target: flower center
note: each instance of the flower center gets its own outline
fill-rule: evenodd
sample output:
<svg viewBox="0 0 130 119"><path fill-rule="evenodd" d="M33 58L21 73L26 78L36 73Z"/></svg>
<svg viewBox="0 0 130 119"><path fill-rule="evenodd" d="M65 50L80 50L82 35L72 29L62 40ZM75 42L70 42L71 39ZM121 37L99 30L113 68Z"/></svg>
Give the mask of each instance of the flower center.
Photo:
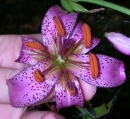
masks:
<svg viewBox="0 0 130 119"><path fill-rule="evenodd" d="M65 60L62 59L60 55L59 54L56 60L57 61L59 65L61 65L65 64Z"/></svg>

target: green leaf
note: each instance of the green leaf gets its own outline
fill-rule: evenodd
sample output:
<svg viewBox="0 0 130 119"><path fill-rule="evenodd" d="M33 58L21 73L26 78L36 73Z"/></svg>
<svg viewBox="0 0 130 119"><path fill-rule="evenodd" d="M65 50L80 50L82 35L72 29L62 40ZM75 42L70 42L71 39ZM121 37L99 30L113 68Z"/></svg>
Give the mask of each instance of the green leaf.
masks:
<svg viewBox="0 0 130 119"><path fill-rule="evenodd" d="M109 112L113 103L113 99L106 105L107 108L108 113Z"/></svg>
<svg viewBox="0 0 130 119"><path fill-rule="evenodd" d="M73 9L68 0L60 0L61 2L62 7L68 12L73 12Z"/></svg>
<svg viewBox="0 0 130 119"><path fill-rule="evenodd" d="M71 0L69 1L77 2L80 0Z"/></svg>
<svg viewBox="0 0 130 119"><path fill-rule="evenodd" d="M111 100L107 105L103 104L95 108L92 107L90 102L86 102L85 105L89 108L81 108L76 106L76 108L80 111L82 115L82 119L97 119L107 114L110 110L113 103L113 100Z"/></svg>
<svg viewBox="0 0 130 119"><path fill-rule="evenodd" d="M76 106L76 108L80 111L82 115L82 119L93 119L95 117L85 108L81 108Z"/></svg>
<svg viewBox="0 0 130 119"><path fill-rule="evenodd" d="M69 0L75 2L79 2L81 0ZM102 0L96 0L99 1L104 1Z"/></svg>
<svg viewBox="0 0 130 119"><path fill-rule="evenodd" d="M82 118L83 119L93 119L91 115L90 116L90 112L87 112L89 111L85 108L81 108L76 106L77 109L81 112Z"/></svg>
<svg viewBox="0 0 130 119"><path fill-rule="evenodd" d="M73 12L73 11L85 13L94 13L100 11L105 9L103 8L96 9L90 10L88 10L79 4L74 2L71 1L73 0L61 0L61 4L64 9L68 12Z"/></svg>
<svg viewBox="0 0 130 119"><path fill-rule="evenodd" d="M119 5L113 3L108 1L102 0L72 0L70 1L77 2L83 2L95 4L99 5L113 9L128 15L130 15L130 9Z"/></svg>
<svg viewBox="0 0 130 119"><path fill-rule="evenodd" d="M71 5L71 7L73 10L73 11L85 13L94 13L98 12L102 10L106 10L104 8L100 8L96 9L88 10L79 4L71 1L72 0L68 0L69 5Z"/></svg>
<svg viewBox="0 0 130 119"><path fill-rule="evenodd" d="M107 105L103 104L101 106L94 108L95 112L95 119L97 119L105 115L110 111L112 103L113 103L113 100L111 100Z"/></svg>
<svg viewBox="0 0 130 119"><path fill-rule="evenodd" d="M102 104L101 106L94 108L95 112L95 118L98 118L106 114L107 110L105 104Z"/></svg>
<svg viewBox="0 0 130 119"><path fill-rule="evenodd" d="M88 12L88 10L79 4L71 1L68 1L72 7L73 10L77 12L89 13Z"/></svg>

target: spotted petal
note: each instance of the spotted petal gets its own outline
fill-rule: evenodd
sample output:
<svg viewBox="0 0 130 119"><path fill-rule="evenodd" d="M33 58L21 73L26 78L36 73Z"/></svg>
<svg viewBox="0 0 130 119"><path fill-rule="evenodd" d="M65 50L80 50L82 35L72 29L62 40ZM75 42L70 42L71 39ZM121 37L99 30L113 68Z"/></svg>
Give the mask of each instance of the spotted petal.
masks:
<svg viewBox="0 0 130 119"><path fill-rule="evenodd" d="M78 22L74 28L72 34L71 33L70 39L74 39L74 41L78 41L83 38L82 25L84 24L82 22Z"/></svg>
<svg viewBox="0 0 130 119"><path fill-rule="evenodd" d="M84 63L86 62L88 66L89 61L88 56L88 55L74 54L68 56L68 60L76 63L76 62L79 63L77 62Z"/></svg>
<svg viewBox="0 0 130 119"><path fill-rule="evenodd" d="M75 96L70 95L69 91L64 87L66 86L63 86L61 82L59 81L61 80L57 81L57 82L55 86L56 97L56 101L57 109L59 110L64 107L68 107L76 105L80 107L83 107L83 101L84 103L83 96L78 80L74 77L73 76L73 81L75 85L76 89L76 91L77 91Z"/></svg>
<svg viewBox="0 0 130 119"><path fill-rule="evenodd" d="M20 55L16 61L16 62L28 64L33 65L37 64L39 62L34 56L37 54L33 52L31 48L29 48L26 46L26 42L34 42L39 44L39 43L29 38L24 37L20 37L22 38L22 45L20 53Z"/></svg>
<svg viewBox="0 0 130 119"><path fill-rule="evenodd" d="M111 57L103 55L96 55L97 59L98 59L99 69L99 74L97 78L95 79L92 78L89 66L90 65L86 64L82 65L77 63L77 64L73 65L75 64L68 64L67 66L67 70L71 72L72 74L88 83L95 86L100 87L115 87L120 85L123 84L126 78L126 76L124 70L124 63L121 61ZM78 55L78 58L77 57L77 56L73 56L73 60L74 58L74 57L78 59L86 60L87 60L88 63L89 61L89 59L87 55L83 57L83 56Z"/></svg>
<svg viewBox="0 0 130 119"><path fill-rule="evenodd" d="M46 79L42 82L38 83L34 78L34 72L36 69L40 69L38 70L42 71L49 67L51 63L50 64L50 60L45 60L44 62L38 63L38 64L28 68L22 71L14 77L13 78L8 80L7 82L9 90L9 96L11 105L15 107L20 107L29 106L38 102L44 99L50 92L54 86L55 82L58 80L61 75L61 73L60 71L56 69L51 72L52 73L47 74L43 77Z"/></svg>
<svg viewBox="0 0 130 119"><path fill-rule="evenodd" d="M76 13L70 13L70 14L65 11L58 6L56 5L52 7L47 11L47 12L43 20L42 25L42 29L41 33L42 31L44 45L47 46L49 45L49 41L47 40L52 40L52 39L57 33L55 25L53 19L53 17L57 16L60 20L62 24L65 31L65 38L67 39L70 35L70 34L72 31L76 21L78 14Z"/></svg>

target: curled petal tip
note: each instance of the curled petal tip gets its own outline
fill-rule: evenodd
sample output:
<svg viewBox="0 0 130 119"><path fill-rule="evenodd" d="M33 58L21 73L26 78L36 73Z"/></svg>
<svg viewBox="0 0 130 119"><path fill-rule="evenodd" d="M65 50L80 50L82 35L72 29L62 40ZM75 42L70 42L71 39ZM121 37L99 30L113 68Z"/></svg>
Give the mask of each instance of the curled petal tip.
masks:
<svg viewBox="0 0 130 119"><path fill-rule="evenodd" d="M107 37L107 38L113 45L117 50L126 55L129 55L130 57L130 38L129 38L126 36L120 33L112 32L108 33L105 33L105 37Z"/></svg>
<svg viewBox="0 0 130 119"><path fill-rule="evenodd" d="M126 79L125 66L123 62L122 62L120 66L120 74L122 77L122 84Z"/></svg>

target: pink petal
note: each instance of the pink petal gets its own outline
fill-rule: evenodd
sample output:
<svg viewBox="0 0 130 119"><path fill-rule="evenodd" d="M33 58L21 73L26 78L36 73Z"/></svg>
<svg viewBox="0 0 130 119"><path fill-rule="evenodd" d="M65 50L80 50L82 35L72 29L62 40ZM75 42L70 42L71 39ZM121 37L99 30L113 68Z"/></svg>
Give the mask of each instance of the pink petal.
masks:
<svg viewBox="0 0 130 119"><path fill-rule="evenodd" d="M85 48L83 43L77 47L75 51L74 50L74 54L86 54L87 53L95 47L97 46L100 41L98 38L94 37L93 38L92 36L91 47L86 49L87 48Z"/></svg>
<svg viewBox="0 0 130 119"><path fill-rule="evenodd" d="M116 49L122 53L130 56L130 38L129 38L124 35L120 33L112 32L108 33L105 34L105 35L108 39L114 46Z"/></svg>
<svg viewBox="0 0 130 119"><path fill-rule="evenodd" d="M39 61L33 57L32 58L33 54L32 55L28 53L32 53L32 49L27 47L25 43L29 41L38 43L38 42L35 41L29 38L23 37L22 38L22 45L20 53L20 55L16 61L16 62L28 64L33 65L37 64ZM41 43L39 43L39 44L40 44Z"/></svg>
<svg viewBox="0 0 130 119"><path fill-rule="evenodd" d="M121 61L111 57L103 55L96 55L99 63L99 76L95 79L92 78L90 72L90 70L87 64L82 65L77 63L78 64L74 65L70 64L66 65L68 71L72 73L74 75L88 83L95 86L102 87L115 87L120 85L123 84L126 78L126 76L124 70L125 70L124 67L124 63ZM88 56L84 57L84 59L81 55L83 62L85 60L87 60L88 63L89 61L89 57L88 60L87 59ZM76 55L75 57L77 57Z"/></svg>
<svg viewBox="0 0 130 119"><path fill-rule="evenodd" d="M84 46L84 43L83 43L76 48L74 52L74 54L83 54L87 53L96 46L97 46L100 41L98 38L94 37L92 37L92 40L91 47L86 49ZM73 39L75 41L73 42L78 42L80 40L84 40L82 39L83 37L82 27L83 23L81 22L79 22L75 27L71 35L70 39Z"/></svg>
<svg viewBox="0 0 130 119"><path fill-rule="evenodd" d="M76 21L78 14L76 13L71 13L69 14L58 6L56 5L52 7L47 11L47 12L43 20L42 25L42 29L41 33L42 31L44 45L46 46L48 45L50 41L47 40L52 40L56 35L57 31L56 33L56 28L54 24L54 22L52 18L55 16L58 16L61 21L62 24L65 31L66 36L64 37L67 38L70 36L70 32L71 33Z"/></svg>
<svg viewBox="0 0 130 119"><path fill-rule="evenodd" d="M54 86L55 82L58 80L61 75L61 72L58 70L52 71L51 73L47 74L44 77L45 79L46 80L40 83L36 82L34 78L34 72L36 69L40 69L38 70L42 71L49 67L51 63L50 64L50 60L45 60L44 62L38 63L38 64L28 68L22 71L14 77L11 79L7 80L8 87L9 91L9 96L11 105L15 107L20 107L29 106L35 104L40 101L44 99L50 92Z"/></svg>
<svg viewBox="0 0 130 119"><path fill-rule="evenodd" d="M60 110L61 108L68 107L76 105L82 107L83 107L84 101L82 91L79 84L78 80L74 77L73 78L73 79L75 86L77 90L77 94L74 96L70 95L70 94L64 86L63 87L60 81L57 81L56 85L55 86L56 98L56 102L57 110Z"/></svg>
<svg viewBox="0 0 130 119"><path fill-rule="evenodd" d="M71 33L70 39L74 39L74 41L78 41L83 38L82 25L84 24L82 22L78 22L74 28L72 34Z"/></svg>
<svg viewBox="0 0 130 119"><path fill-rule="evenodd" d="M55 56L58 55L58 50L56 45L54 41L55 40L48 40L48 45L46 46L47 52L48 50L49 55Z"/></svg>
<svg viewBox="0 0 130 119"><path fill-rule="evenodd" d="M88 59L88 55L84 55L76 54L71 54L73 55L69 55L67 59L71 61L74 61L75 63L78 62L76 63L81 62L82 64L86 62L87 65L89 65L87 63L89 63ZM68 60L68 62L69 62L69 61Z"/></svg>

